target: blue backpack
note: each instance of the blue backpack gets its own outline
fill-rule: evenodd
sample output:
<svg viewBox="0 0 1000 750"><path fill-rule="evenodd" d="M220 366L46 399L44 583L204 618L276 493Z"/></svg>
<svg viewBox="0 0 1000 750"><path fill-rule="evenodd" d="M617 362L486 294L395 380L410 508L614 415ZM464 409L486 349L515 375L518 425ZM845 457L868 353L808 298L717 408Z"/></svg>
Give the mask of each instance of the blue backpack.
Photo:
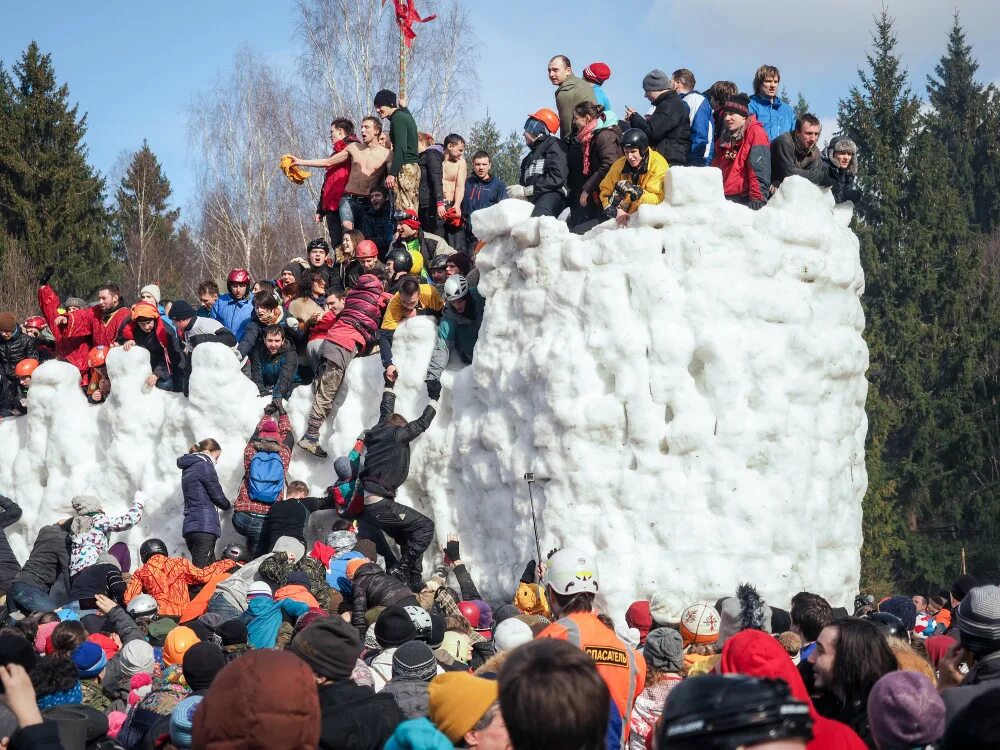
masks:
<svg viewBox="0 0 1000 750"><path fill-rule="evenodd" d="M251 500L267 504L272 504L280 497L284 490L285 484L285 474L280 453L272 452L258 451L251 460L248 481L248 493Z"/></svg>

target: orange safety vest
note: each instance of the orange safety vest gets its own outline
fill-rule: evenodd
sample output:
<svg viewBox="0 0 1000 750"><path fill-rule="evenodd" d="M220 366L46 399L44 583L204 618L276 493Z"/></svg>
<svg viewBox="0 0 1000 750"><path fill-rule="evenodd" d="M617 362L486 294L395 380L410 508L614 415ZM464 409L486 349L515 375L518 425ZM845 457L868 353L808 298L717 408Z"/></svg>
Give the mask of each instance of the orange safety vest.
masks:
<svg viewBox="0 0 1000 750"><path fill-rule="evenodd" d="M574 613L558 620L543 630L538 637L565 640L583 650L594 660L598 672L607 685L612 699L622 718L621 744L624 748L628 741L630 717L635 700L645 685L646 673L646 662L637 653L610 630L594 615L588 613Z"/></svg>

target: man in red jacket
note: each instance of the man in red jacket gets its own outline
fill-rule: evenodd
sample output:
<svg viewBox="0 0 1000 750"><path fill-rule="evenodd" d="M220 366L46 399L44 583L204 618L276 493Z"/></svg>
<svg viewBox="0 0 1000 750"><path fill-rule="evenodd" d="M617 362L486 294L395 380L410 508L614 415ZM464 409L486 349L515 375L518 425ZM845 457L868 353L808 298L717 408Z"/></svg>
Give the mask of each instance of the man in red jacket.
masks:
<svg viewBox="0 0 1000 750"><path fill-rule="evenodd" d="M744 94L740 93L728 98L722 108L724 129L717 140L715 156L711 165L722 169L725 197L729 200L746 205L755 210L765 206L768 197L771 179L771 159L769 139L764 128L754 115L749 114L749 98Z"/></svg>
<svg viewBox="0 0 1000 750"><path fill-rule="evenodd" d="M39 306L55 341L55 355L57 359L70 363L80 371L80 385L85 388L89 381L89 369L88 360L90 348L89 337L85 335L67 336L65 323L59 325L58 320L65 320L65 316L60 311L61 306L66 312L71 313L86 307L82 299L71 297L61 302L58 295L48 283L55 270L54 267L48 267L39 281L38 298Z"/></svg>
<svg viewBox="0 0 1000 750"><path fill-rule="evenodd" d="M68 337L89 336L92 347L103 346L109 349L114 345L120 328L130 317L130 309L122 305L120 288L115 284L109 282L98 289L98 305L70 312L56 319L56 325L65 325L64 335Z"/></svg>
<svg viewBox="0 0 1000 750"><path fill-rule="evenodd" d="M351 144L361 142L355 135L354 123L346 118L338 118L332 121L330 131L332 147L331 156L325 159L305 160L293 156L293 165L321 168L326 170L314 220L318 224L325 218L332 245L335 247L341 244L343 233L339 212L339 205L351 172L351 162L334 158Z"/></svg>

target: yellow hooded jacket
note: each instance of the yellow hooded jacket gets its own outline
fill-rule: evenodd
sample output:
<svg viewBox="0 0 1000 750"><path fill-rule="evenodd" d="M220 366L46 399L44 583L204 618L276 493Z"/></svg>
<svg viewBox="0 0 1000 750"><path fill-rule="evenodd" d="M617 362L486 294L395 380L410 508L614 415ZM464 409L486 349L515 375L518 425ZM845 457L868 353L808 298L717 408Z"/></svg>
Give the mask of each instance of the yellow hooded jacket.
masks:
<svg viewBox="0 0 1000 750"><path fill-rule="evenodd" d="M646 171L641 175L637 184L643 191L643 195L638 200L630 202L627 210L629 214L634 213L641 204L658 204L664 201L664 179L669 166L665 158L651 148L648 152L648 163ZM627 164L626 157L622 156L615 161L600 185L600 196L603 207L607 207L617 182L623 179L623 173Z"/></svg>

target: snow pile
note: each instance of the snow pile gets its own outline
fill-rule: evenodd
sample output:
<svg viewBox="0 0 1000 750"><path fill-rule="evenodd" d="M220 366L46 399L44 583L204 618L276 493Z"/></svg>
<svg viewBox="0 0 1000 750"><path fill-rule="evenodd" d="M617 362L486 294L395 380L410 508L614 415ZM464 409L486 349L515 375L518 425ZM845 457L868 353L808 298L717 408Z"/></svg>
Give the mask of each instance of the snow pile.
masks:
<svg viewBox="0 0 1000 750"><path fill-rule="evenodd" d="M441 411L428 433L415 443L410 477L399 498L435 518L439 540L456 530L463 540L463 556L486 592L497 599L508 597L527 560L537 556L525 472L534 472L533 498L541 551L570 544L597 550L607 604L618 618L633 599L669 590L678 608L698 599L713 601L748 579L780 607L801 589L821 593L836 605L850 603L858 583L864 460L867 349L861 336L863 278L849 210L801 178L789 178L766 208L757 212L724 201L717 169L670 169L665 204L643 207L628 230L598 229L581 238L553 219L529 219L530 205L512 200L474 215L477 235L490 242L478 257L487 311L473 366L444 372ZM22 503L25 521L8 532L21 559L39 527L68 513L71 496L91 491L105 498L108 510L123 510L138 487L153 496L140 527L123 536L136 546L149 535L162 536L174 552L182 552L178 457L196 440L212 436L224 446L218 471L231 499L242 476L242 450L265 404L226 347L205 344L196 350L190 400L143 387L149 359L143 349L113 350L107 361L114 386L107 405L87 405L69 365L48 362L36 371L27 418L0 422L0 452L14 460L0 464L0 491ZM354 361L348 373L348 401L320 437L332 456L346 452L359 432L377 419L382 371L377 356ZM417 317L399 328L393 351L400 370L397 411L413 419L428 401L422 382L435 336L432 321ZM332 465L296 450L290 473L319 493L333 478ZM304 428L311 393L300 387L288 407L297 432ZM236 538L225 513L223 539Z"/></svg>

